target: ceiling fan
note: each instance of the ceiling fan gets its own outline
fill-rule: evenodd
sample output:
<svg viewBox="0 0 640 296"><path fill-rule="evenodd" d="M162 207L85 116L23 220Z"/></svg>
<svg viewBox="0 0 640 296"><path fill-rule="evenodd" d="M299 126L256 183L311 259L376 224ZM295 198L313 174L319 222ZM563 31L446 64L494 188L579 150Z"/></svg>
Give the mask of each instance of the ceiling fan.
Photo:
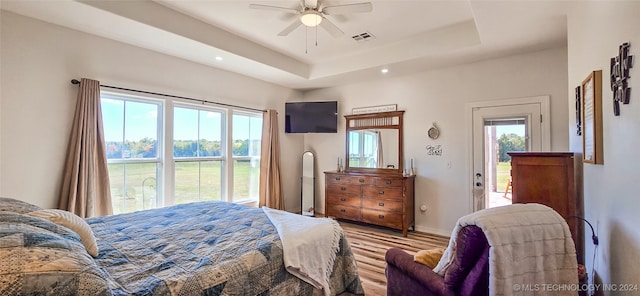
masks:
<svg viewBox="0 0 640 296"><path fill-rule="evenodd" d="M339 37L345 33L341 30L326 17L326 15L340 15L353 13L372 12L372 3L368 2L340 5L323 6L320 0L300 0L300 9L296 9L274 6L258 4L250 4L249 7L253 9L272 10L299 15L299 18L279 33L278 36L286 36L303 24L309 27L319 26L323 28L335 38Z"/></svg>

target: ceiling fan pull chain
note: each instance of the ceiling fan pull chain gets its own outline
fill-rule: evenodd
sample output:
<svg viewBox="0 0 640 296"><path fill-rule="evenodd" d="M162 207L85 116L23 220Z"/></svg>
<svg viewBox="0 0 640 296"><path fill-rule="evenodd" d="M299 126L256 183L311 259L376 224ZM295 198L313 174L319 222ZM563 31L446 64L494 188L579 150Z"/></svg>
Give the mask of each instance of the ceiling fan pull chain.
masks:
<svg viewBox="0 0 640 296"><path fill-rule="evenodd" d="M316 24L315 29L315 45L317 48L318 44L318 27Z"/></svg>

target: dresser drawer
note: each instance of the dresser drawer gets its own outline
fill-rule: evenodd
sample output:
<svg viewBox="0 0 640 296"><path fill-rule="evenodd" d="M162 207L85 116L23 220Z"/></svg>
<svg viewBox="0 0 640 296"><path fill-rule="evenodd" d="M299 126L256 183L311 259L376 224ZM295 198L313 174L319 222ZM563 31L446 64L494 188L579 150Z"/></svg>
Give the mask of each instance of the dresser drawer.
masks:
<svg viewBox="0 0 640 296"><path fill-rule="evenodd" d="M327 189L327 194L338 195L359 196L360 196L361 190L361 186L344 184L327 184L326 191Z"/></svg>
<svg viewBox="0 0 640 296"><path fill-rule="evenodd" d="M382 211L385 211L398 213L402 213L403 206L403 202L398 200L380 199L362 198L362 207L364 208Z"/></svg>
<svg viewBox="0 0 640 296"><path fill-rule="evenodd" d="M352 176L341 174L326 174L326 180L327 184L349 184L351 177Z"/></svg>
<svg viewBox="0 0 640 296"><path fill-rule="evenodd" d="M347 206L331 204L327 204L327 215L325 216L339 218L357 221L361 221L361 209Z"/></svg>
<svg viewBox="0 0 640 296"><path fill-rule="evenodd" d="M362 209L362 221L364 222L397 229L402 228L402 214L381 211L366 209Z"/></svg>
<svg viewBox="0 0 640 296"><path fill-rule="evenodd" d="M361 199L359 195L355 196L350 196L338 195L331 194L327 195L327 203L337 205L339 205L357 207L361 207Z"/></svg>
<svg viewBox="0 0 640 296"><path fill-rule="evenodd" d="M375 178L374 181L374 185L376 186L389 187L402 187L403 185L403 181L402 179L392 178Z"/></svg>
<svg viewBox="0 0 640 296"><path fill-rule="evenodd" d="M372 198L382 198L395 199L402 200L402 188L392 187L383 187L365 186L362 188L363 192L363 197Z"/></svg>
<svg viewBox="0 0 640 296"><path fill-rule="evenodd" d="M374 185L375 179L375 178L367 176L351 176L350 180L350 184L367 185Z"/></svg>

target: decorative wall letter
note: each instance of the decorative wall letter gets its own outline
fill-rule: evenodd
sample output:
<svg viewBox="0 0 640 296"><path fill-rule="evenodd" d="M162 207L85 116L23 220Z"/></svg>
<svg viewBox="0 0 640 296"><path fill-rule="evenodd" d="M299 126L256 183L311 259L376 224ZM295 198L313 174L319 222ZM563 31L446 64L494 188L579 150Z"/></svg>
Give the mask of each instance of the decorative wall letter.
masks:
<svg viewBox="0 0 640 296"><path fill-rule="evenodd" d="M440 156L442 156L442 149L441 145L428 145L424 148L427 150L427 155Z"/></svg>

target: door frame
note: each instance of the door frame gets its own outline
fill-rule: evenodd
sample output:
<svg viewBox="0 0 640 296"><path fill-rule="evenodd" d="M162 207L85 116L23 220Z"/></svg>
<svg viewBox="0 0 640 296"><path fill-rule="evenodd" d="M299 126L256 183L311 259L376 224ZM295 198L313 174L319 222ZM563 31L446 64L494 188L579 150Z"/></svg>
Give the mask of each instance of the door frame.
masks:
<svg viewBox="0 0 640 296"><path fill-rule="evenodd" d="M550 95L542 95L540 96L526 97L484 101L466 103L465 110L466 133L467 149L467 167L466 172L467 178L467 183L466 187L468 195L468 213L474 213L474 196L473 192L474 174L473 169L474 165L473 152L473 108L497 107L539 103L541 108L541 133L542 151L551 151L551 145L550 141L551 137L550 106Z"/></svg>

